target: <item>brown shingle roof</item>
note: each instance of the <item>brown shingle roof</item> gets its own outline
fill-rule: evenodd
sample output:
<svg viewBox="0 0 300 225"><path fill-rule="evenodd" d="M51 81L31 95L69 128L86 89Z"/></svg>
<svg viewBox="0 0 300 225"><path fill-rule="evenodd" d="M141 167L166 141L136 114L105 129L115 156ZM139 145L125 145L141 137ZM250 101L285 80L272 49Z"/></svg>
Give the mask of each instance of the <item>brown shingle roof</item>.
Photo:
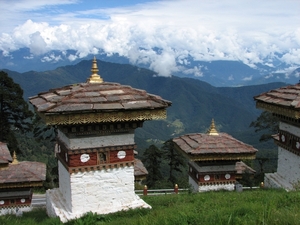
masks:
<svg viewBox="0 0 300 225"><path fill-rule="evenodd" d="M242 174L247 173L252 174L256 173L256 171L244 163L245 162L240 161L238 162L236 162L235 169L236 169L236 173L238 174Z"/></svg>
<svg viewBox="0 0 300 225"><path fill-rule="evenodd" d="M5 164L10 163L8 162L12 162L12 158L6 143L0 142L0 164L4 163Z"/></svg>
<svg viewBox="0 0 300 225"><path fill-rule="evenodd" d="M125 86L115 83L104 82L102 83L81 83L74 85L70 85L60 88L52 89L47 92L41 93L36 96L30 98L30 102L35 106L38 112L49 113L58 113L65 112L63 113L90 112L111 111L145 109L161 109L166 108L171 105L171 102L163 99L159 96L149 94L143 90L135 89L129 86Z"/></svg>
<svg viewBox="0 0 300 225"><path fill-rule="evenodd" d="M142 160L136 159L135 158L134 171L134 176L144 176L148 175L148 172L144 165L141 161Z"/></svg>
<svg viewBox="0 0 300 225"><path fill-rule="evenodd" d="M266 92L254 97L255 101L260 101L266 103L280 106L293 108L295 110L299 110L300 108L300 84L294 84L296 85L292 85L284 87L283 87Z"/></svg>
<svg viewBox="0 0 300 225"><path fill-rule="evenodd" d="M17 164L11 164L6 168L2 170L0 170L0 184L8 183L12 183L31 182L44 181L46 177L46 166L44 163L38 162L34 162L22 161L24 162L20 162Z"/></svg>
<svg viewBox="0 0 300 225"><path fill-rule="evenodd" d="M184 152L189 155L200 155L211 154L220 155L241 154L255 154L258 150L253 147L240 141L225 133L219 133L219 135L212 135L200 133L196 133L192 134L188 134L173 139L173 142Z"/></svg>

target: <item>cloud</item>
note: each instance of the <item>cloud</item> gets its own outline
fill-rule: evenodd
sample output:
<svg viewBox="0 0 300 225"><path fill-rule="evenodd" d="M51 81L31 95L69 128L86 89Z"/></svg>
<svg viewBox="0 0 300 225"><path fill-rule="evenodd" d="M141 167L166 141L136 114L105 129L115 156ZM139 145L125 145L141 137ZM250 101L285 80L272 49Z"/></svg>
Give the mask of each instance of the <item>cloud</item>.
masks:
<svg viewBox="0 0 300 225"><path fill-rule="evenodd" d="M253 77L254 76L248 76L250 77L246 77L241 80L245 81L251 81Z"/></svg>
<svg viewBox="0 0 300 225"><path fill-rule="evenodd" d="M292 0L282 1L278 0L270 1L246 0L242 2L238 0L210 1L186 0L143 1L143 3L124 7L107 7L100 5L102 1L75 1L70 0L36 1L31 0L15 1L13 6L9 5L12 1L2 0L2 10L4 14L0 16L3 22L0 28L0 50L8 56L11 51L24 47L29 47L31 53L36 55L45 53L51 50L65 51L70 49L77 50L76 54L68 56L70 61L103 51L109 55L116 53L122 56L128 57L132 64L145 64L162 76L169 76L175 72L182 71L182 67L190 67L184 72L202 76L201 69L190 65L190 60L202 60L206 61L219 60L239 60L250 66L255 67L255 63L263 63L265 58L269 58L267 65L273 65L274 54L279 52L282 56L276 58L283 62L293 65L299 65L300 41L299 8L300 2Z"/></svg>
<svg viewBox="0 0 300 225"><path fill-rule="evenodd" d="M228 80L232 81L233 80L234 80L233 74L232 76L231 74L228 78Z"/></svg>
<svg viewBox="0 0 300 225"><path fill-rule="evenodd" d="M41 38L40 32L36 32L31 35L30 36L30 43L28 47L30 48L30 52L36 55L40 55L46 53L47 51L45 47L46 47L46 43L42 37Z"/></svg>
<svg viewBox="0 0 300 225"><path fill-rule="evenodd" d="M194 67L190 69L186 69L182 72L185 74L191 74L196 77L203 77L203 72L201 71L201 67L194 66Z"/></svg>

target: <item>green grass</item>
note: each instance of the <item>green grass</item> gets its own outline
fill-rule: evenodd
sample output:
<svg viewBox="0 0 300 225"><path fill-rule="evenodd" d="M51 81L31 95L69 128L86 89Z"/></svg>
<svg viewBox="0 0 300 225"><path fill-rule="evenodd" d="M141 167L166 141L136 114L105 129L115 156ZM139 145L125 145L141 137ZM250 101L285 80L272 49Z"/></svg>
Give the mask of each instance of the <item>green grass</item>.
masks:
<svg viewBox="0 0 300 225"><path fill-rule="evenodd" d="M242 192L211 192L192 194L164 195L162 196L150 196L144 197L144 200L152 206L152 209L139 209L126 211L105 215L97 215L90 212L83 217L66 223L68 225L87 225L91 224L100 225L136 225L134 224L143 225L203 225L208 224L217 225L221 224L232 225L234 224L241 225L245 224L250 225L265 225L300 224L300 192L286 192L283 190L251 190ZM20 224L24 225L47 224L55 225L61 224L58 218L48 218L44 209L38 209L31 212L23 214L23 217L17 217L10 215L0 217L0 225L9 225Z"/></svg>

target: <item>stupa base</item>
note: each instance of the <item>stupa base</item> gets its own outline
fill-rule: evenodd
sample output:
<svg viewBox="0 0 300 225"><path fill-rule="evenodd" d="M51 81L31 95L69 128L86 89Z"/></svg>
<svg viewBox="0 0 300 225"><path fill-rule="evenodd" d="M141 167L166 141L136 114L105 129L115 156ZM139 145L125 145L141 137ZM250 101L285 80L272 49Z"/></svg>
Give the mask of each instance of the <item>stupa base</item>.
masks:
<svg viewBox="0 0 300 225"><path fill-rule="evenodd" d="M68 209L67 205L59 189L52 189L47 191L46 196L46 207L47 213L49 217L59 217L62 223L64 223L71 220L82 217L85 213L91 212L99 214L107 214L131 209L142 208L147 208L151 209L152 207L145 202L138 196L135 193L130 196L132 198L130 203L123 204L119 201L115 199L111 200L110 204L113 204L113 207L108 207L104 205L98 207L92 210L83 211L79 212L72 212L71 209Z"/></svg>

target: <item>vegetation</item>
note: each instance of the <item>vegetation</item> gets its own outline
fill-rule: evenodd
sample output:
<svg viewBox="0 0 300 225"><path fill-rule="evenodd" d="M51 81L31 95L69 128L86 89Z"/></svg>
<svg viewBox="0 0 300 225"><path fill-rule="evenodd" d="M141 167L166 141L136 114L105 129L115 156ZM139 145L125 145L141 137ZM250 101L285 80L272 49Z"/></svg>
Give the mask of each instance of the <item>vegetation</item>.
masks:
<svg viewBox="0 0 300 225"><path fill-rule="evenodd" d="M17 143L16 138L13 131L25 132L30 130L31 126L31 120L30 120L33 115L33 113L29 110L28 105L23 98L23 91L19 84L15 83L12 78L10 78L6 72L0 71L0 125L1 129L0 130L0 141L8 144L10 151L20 152Z"/></svg>
<svg viewBox="0 0 300 225"><path fill-rule="evenodd" d="M267 141L271 139L272 137L272 135L277 134L279 130L279 119L270 112L266 111L263 111L260 115L255 121L251 122L250 127L254 127L255 128L255 132L264 131L259 140L260 141Z"/></svg>
<svg viewBox="0 0 300 225"><path fill-rule="evenodd" d="M230 225L266 225L299 224L300 218L299 210L300 210L300 192L287 192L283 190L266 190L258 189L240 192L226 192L226 191L191 194L166 195L160 196L150 196L144 197L145 201L152 206L152 209L138 209L126 211L105 215L100 215L88 213L81 218L67 222L66 225L120 225L136 225L134 224L144 225L207 225L223 224ZM31 212L23 214L23 217L17 217L12 215L8 215L0 217L0 224L5 225L30 225L43 224L48 225L62 224L58 218L48 218L44 209L37 209Z"/></svg>

